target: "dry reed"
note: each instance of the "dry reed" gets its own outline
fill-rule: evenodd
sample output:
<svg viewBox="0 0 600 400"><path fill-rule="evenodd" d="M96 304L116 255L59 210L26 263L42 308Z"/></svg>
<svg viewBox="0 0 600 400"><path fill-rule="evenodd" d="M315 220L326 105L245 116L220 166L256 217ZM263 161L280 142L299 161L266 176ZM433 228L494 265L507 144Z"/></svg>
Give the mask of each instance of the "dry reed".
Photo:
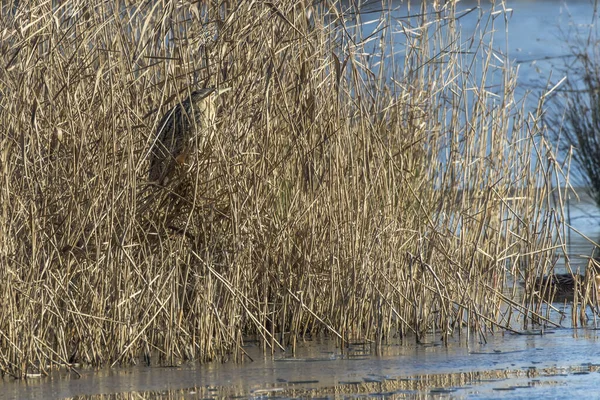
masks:
<svg viewBox="0 0 600 400"><path fill-rule="evenodd" d="M519 329L520 325L544 320L539 296L520 301L513 282L551 270L556 251L562 247L562 212L554 185L564 171L553 160L540 120L544 99L535 113L514 99L516 72L486 33L503 25L501 7L497 14L481 14L480 28L473 37L462 38L451 3L408 11L416 17L395 19L384 1L371 30L359 28L368 15L338 2L282 1L146 2L142 4L72 0L59 3L35 0L14 7L3 1L0 22L0 260L0 371L18 377L77 362L101 365L157 360L170 365L184 359L208 360L243 359L244 338L256 335L271 352L322 333L346 343L357 339L378 343L397 337L417 339L435 330L443 338L466 329L484 337L495 329ZM214 138L206 151L198 154L178 187L153 193L147 186L148 154L161 113L185 96L190 87L205 85L233 88L221 98Z"/></svg>

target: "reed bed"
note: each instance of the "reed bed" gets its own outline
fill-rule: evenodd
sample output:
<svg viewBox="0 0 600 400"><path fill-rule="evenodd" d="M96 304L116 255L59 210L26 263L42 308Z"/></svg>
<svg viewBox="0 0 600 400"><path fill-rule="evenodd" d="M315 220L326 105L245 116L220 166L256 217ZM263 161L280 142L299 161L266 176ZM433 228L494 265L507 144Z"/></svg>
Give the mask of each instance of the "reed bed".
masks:
<svg viewBox="0 0 600 400"><path fill-rule="evenodd" d="M564 241L562 202L567 193L553 189L566 170L555 162L540 120L545 98L533 113L514 97L516 70L495 47L491 30L505 30L503 8L480 14L480 26L474 37L462 37L452 4L421 5L408 9L410 17L396 18L386 1L376 15L342 2L278 1L145 2L72 0L58 3L34 0L24 5L2 5L0 24L0 135L0 371L15 377L47 372L52 366L78 363L98 365L139 362L174 364L184 360L245 360L243 345L248 338L258 337L266 351L293 350L297 341L323 334L345 343L362 340L378 344L396 338L419 340L432 331L444 339L460 332L485 336L499 329L517 330L531 323L547 323L542 298L532 291L530 280L551 270ZM174 195L147 185L148 156L160 115L196 86L231 87L219 100L220 109L210 145L198 153ZM514 283L526 279L526 296L521 299Z"/></svg>

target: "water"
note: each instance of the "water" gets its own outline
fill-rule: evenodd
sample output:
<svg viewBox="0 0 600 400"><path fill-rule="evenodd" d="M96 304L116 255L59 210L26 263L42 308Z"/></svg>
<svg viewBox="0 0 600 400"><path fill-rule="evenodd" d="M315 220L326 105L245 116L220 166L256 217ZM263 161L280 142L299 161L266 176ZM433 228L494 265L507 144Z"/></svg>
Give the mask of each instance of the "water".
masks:
<svg viewBox="0 0 600 400"><path fill-rule="evenodd" d="M590 329L582 330L560 329L542 334L518 335L497 333L484 343L476 339L457 338L447 346L443 346L434 338L424 344L408 343L384 346L376 356L373 349L361 345L352 347L343 354L332 342L309 342L299 348L296 358L280 353L273 358L260 356L260 349L253 345L245 349L256 359L253 363L198 366L193 364L174 368L144 367L81 372L81 378L63 373L50 378L33 379L26 382L5 382L0 393L1 399L44 399L122 393L123 398L166 398L167 395L180 398L225 397L239 396L246 398L273 396L284 398L319 396L333 398L335 392L339 396L377 395L398 396L406 394L432 394L456 397L485 398L514 397L560 397L585 394L594 389L598 378L598 332Z"/></svg>
<svg viewBox="0 0 600 400"><path fill-rule="evenodd" d="M504 8L497 2L493 33L488 32L483 42L487 43L493 37L494 52L501 57L506 55L508 60L519 66L518 93L523 95L528 91L533 91L539 95L561 80L565 74L559 72L574 59L569 47L574 43L578 36L586 38L598 18L594 5L593 0L573 0L566 2L559 0L537 0L527 1L507 0ZM456 9L459 16L458 25L463 33L462 37L463 45L467 44L472 32L489 22L488 18L492 9L490 1L470 0L457 1ZM409 4L405 2L393 2L392 7L394 20L398 25L411 20L416 21L420 12L419 3L414 1ZM365 6L361 18L364 28L362 37L367 37L379 27L380 1L373 1L371 6ZM399 43L405 43L405 34L399 29L395 29L396 34L394 40ZM373 46L375 54L378 47L376 42ZM478 19L483 10L483 21ZM402 56L397 59L402 62Z"/></svg>
<svg viewBox="0 0 600 400"><path fill-rule="evenodd" d="M547 88L547 82L550 77L551 84L557 83L564 75L556 71L564 68L565 64L572 61L572 55L569 49L569 43L575 39L578 33L588 33L591 26L598 18L592 14L594 7L592 2L587 0L578 0L565 2L558 0L509 1L506 7L512 11L507 13L507 24L509 32L507 37L501 24L494 35L496 44L507 54L509 59L515 61L519 66L519 88L527 90L537 90L539 94ZM475 18L461 20L464 29L469 31L474 29ZM459 9L477 6L477 1L469 0L461 3ZM503 45L507 38L507 46ZM486 5L480 5L485 9Z"/></svg>

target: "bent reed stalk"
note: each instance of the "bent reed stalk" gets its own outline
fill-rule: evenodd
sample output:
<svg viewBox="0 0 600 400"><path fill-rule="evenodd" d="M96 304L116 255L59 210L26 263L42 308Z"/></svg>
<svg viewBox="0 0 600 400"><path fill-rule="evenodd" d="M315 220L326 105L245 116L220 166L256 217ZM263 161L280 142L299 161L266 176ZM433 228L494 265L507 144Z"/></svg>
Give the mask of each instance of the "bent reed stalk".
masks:
<svg viewBox="0 0 600 400"><path fill-rule="evenodd" d="M458 332L481 335L545 320L542 297L519 295L511 282L550 271L562 242L562 210L552 186L563 172L553 161L540 121L543 104L532 114L514 99L516 75L507 58L494 51L489 34L498 21L481 12L482 29L473 38L462 38L451 4L408 11L416 17L393 19L384 1L374 23L361 24L369 15L337 2L282 1L148 2L134 7L128 2L61 1L60 5L36 0L23 5L2 7L0 91L0 371L15 377L48 372L53 365L134 363L141 359L175 365L181 360L244 360L243 342L256 336L267 349L295 348L296 341L324 334L345 343L358 340L379 344L396 337L420 339L433 331L445 339ZM221 98L211 143L191 157L175 185L158 189L148 186L148 157L160 115L198 86L231 87Z"/></svg>

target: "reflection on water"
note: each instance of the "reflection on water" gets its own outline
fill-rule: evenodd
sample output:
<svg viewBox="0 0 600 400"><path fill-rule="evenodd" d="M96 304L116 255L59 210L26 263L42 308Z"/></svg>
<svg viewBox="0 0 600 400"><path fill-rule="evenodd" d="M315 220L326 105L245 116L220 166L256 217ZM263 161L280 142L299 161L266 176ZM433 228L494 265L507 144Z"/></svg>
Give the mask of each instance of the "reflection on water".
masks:
<svg viewBox="0 0 600 400"><path fill-rule="evenodd" d="M149 391L111 395L111 399L128 399L135 397L146 399L218 398L251 398L274 397L281 399L292 398L316 398L377 397L383 397L387 399L398 399L407 397L426 398L447 395L454 397L466 397L473 394L479 398L494 397L498 396L497 392L509 391L512 398L520 395L524 398L531 396L552 397L564 390L565 378L572 377L582 382L595 380L600 367L592 365L570 368L552 368L539 370L534 367L527 370L512 370L500 371L496 370L477 372L415 376L410 378L402 379L387 378L382 380L368 380L349 383L342 383L336 386L319 388L305 388L293 383L283 383L249 393L238 391L230 387L197 387L156 392ZM76 399L107 399L105 395L77 396Z"/></svg>

